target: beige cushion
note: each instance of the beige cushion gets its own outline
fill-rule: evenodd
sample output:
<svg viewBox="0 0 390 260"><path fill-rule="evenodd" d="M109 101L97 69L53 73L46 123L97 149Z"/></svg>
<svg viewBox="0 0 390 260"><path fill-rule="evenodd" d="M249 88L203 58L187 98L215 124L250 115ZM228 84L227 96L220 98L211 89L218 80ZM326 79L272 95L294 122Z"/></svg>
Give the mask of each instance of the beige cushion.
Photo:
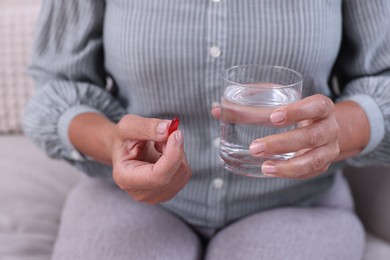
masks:
<svg viewBox="0 0 390 260"><path fill-rule="evenodd" d="M0 259L49 259L56 238L62 207L68 193L79 179L80 175L74 168L64 162L49 159L25 137L19 136L10 137L0 136Z"/></svg>
<svg viewBox="0 0 390 260"><path fill-rule="evenodd" d="M366 246L364 255L363 260L389 260L390 258L390 244L376 236L369 233L367 235L366 242Z"/></svg>
<svg viewBox="0 0 390 260"><path fill-rule="evenodd" d="M26 68L30 61L30 53L34 30L39 11L40 0L0 0L0 95L0 134L5 133L20 132L20 119L24 106L34 90L33 82L26 74Z"/></svg>
<svg viewBox="0 0 390 260"><path fill-rule="evenodd" d="M362 220L367 230L384 239L390 243L390 167L378 167L356 168L348 167L345 171L346 176L349 181L356 205L356 212Z"/></svg>

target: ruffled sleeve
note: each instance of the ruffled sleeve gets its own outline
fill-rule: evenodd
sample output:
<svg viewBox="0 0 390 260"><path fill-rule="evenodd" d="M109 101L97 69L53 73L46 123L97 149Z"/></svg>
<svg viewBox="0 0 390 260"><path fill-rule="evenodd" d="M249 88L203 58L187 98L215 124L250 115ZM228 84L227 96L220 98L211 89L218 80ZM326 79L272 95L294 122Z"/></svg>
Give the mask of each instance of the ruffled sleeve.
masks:
<svg viewBox="0 0 390 260"><path fill-rule="evenodd" d="M111 168L98 163L91 159L79 153L73 146L69 139L68 132L69 124L75 116L87 112L100 113L116 123L125 113L125 109L105 87L107 76L104 69L104 58L102 42L102 32L104 13L104 0L85 0L81 1L75 0L64 1L60 0L43 1L40 19L38 25L35 43L33 49L33 61L29 70L36 82L37 91L28 104L22 122L25 135L29 137L51 157L65 159L89 175L104 176L111 176Z"/></svg>
<svg viewBox="0 0 390 260"><path fill-rule="evenodd" d="M350 164L357 166L384 165L390 165L390 43L390 25L389 21L390 13L390 1L386 0L345 0L343 4L344 30L344 39L340 57L337 66L342 88L342 100L352 100L359 104L365 111L370 125L370 137L368 145L365 148L358 156L348 160Z"/></svg>

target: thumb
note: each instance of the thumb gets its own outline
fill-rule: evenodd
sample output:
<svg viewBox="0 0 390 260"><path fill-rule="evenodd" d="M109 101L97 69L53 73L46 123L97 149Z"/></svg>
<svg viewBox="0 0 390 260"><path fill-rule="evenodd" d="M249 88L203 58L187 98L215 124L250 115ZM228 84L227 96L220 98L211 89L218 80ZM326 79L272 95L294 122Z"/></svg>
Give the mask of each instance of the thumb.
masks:
<svg viewBox="0 0 390 260"><path fill-rule="evenodd" d="M181 164L184 158L184 136L182 131L178 130L173 132L169 137L162 155L159 159L155 164L153 168L153 174L157 176L164 177L172 178Z"/></svg>
<svg viewBox="0 0 390 260"><path fill-rule="evenodd" d="M146 118L134 115L127 115L122 118L118 124L119 134L122 138L131 140L136 141L148 141L165 142L168 137L168 128L171 122L170 120L164 120L153 118Z"/></svg>

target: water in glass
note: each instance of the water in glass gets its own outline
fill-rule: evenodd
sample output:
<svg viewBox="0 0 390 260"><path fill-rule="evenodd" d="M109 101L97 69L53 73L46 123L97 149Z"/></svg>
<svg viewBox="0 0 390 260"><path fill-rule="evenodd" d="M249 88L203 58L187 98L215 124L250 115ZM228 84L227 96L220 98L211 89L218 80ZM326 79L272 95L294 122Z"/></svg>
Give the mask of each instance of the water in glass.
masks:
<svg viewBox="0 0 390 260"><path fill-rule="evenodd" d="M233 172L244 175L262 177L261 166L264 161L269 159L278 160L288 159L292 157L293 153L270 156L265 155L262 159L254 157L250 154L249 145L256 139L294 129L297 125L293 125L286 127L277 127L271 123L270 118L271 113L279 106L294 102L300 99L301 94L299 90L292 88L284 88L272 83L256 83L252 87L233 85L226 87L222 97L221 131L220 156L225 168ZM260 88L255 88L257 84Z"/></svg>

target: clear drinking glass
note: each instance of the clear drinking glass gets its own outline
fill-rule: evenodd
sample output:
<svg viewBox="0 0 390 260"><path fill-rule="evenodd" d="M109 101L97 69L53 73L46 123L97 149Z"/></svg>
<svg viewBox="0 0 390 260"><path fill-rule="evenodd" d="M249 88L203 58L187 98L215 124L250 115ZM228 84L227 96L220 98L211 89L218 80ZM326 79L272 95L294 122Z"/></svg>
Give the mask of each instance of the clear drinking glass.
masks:
<svg viewBox="0 0 390 260"><path fill-rule="evenodd" d="M260 158L254 157L250 154L249 145L256 139L270 135L276 134L291 130L298 126L292 125L285 127L278 127L272 124L270 120L270 115L277 107L294 102L301 99L303 77L297 72L291 69L283 67L271 65L242 65L229 68L223 71L222 75L224 91L222 96L221 105L221 115L220 126L221 132L220 155L221 161L226 169L233 173L255 177L265 177L261 170L261 166L263 162L270 159L275 160L287 160L295 155L290 153L271 156L267 156Z"/></svg>

